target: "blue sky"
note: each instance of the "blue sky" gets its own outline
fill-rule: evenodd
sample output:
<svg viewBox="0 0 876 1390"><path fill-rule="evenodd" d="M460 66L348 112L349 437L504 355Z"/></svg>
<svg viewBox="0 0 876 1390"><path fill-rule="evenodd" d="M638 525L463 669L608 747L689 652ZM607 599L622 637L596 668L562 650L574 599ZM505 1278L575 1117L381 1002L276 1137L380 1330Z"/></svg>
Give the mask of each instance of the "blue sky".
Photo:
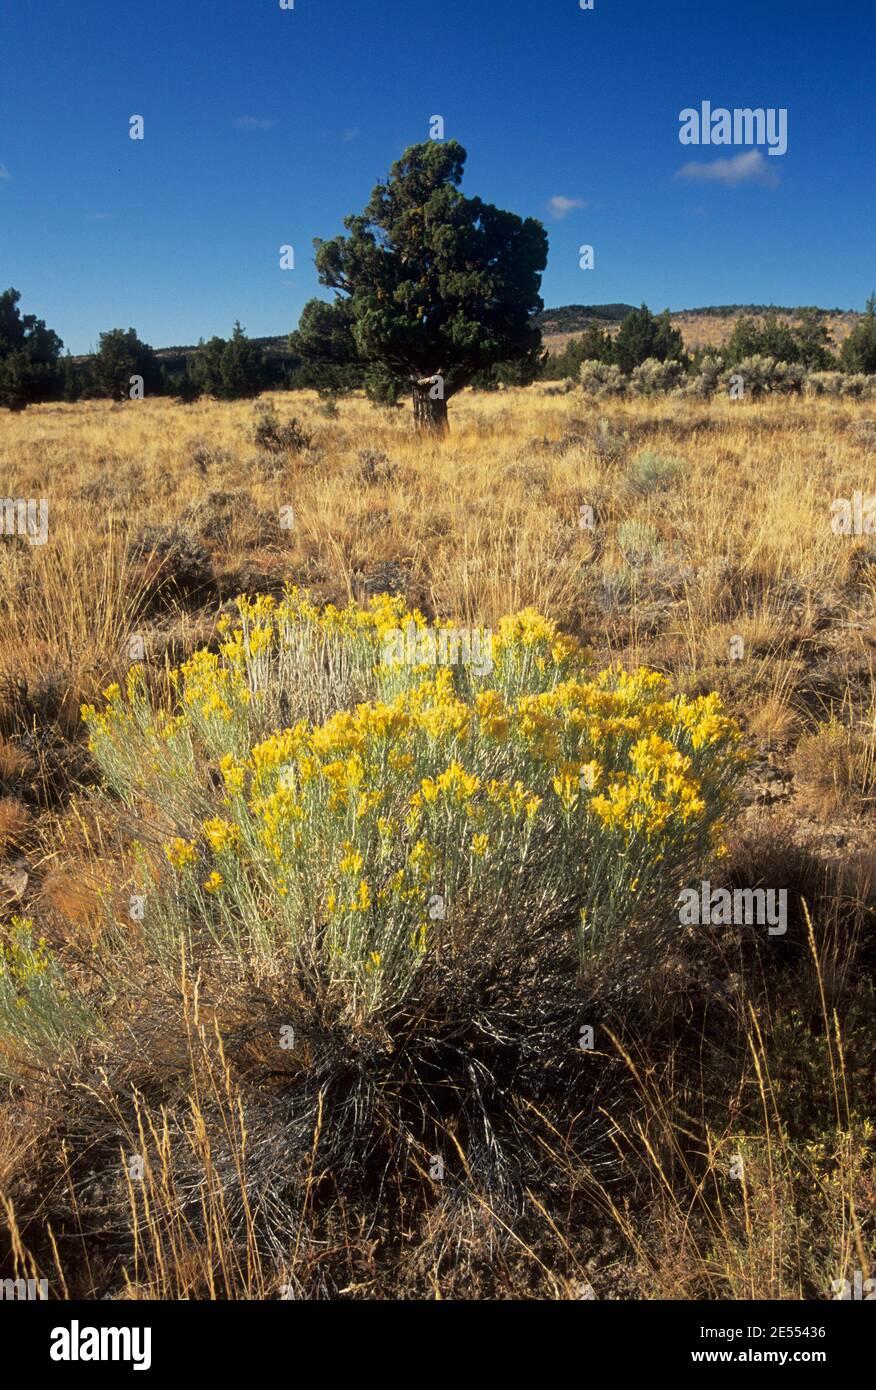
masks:
<svg viewBox="0 0 876 1390"><path fill-rule="evenodd" d="M597 0L591 12L572 0L434 0L297 0L291 12L272 0L152 0L138 7L105 0L7 2L0 16L4 77L0 94L0 286L13 284L74 352L89 351L104 328L132 325L156 347L227 334L238 317L251 335L287 332L317 288L311 238L335 235L407 145L426 138L432 114L469 153L463 190L546 222L551 249L542 292L546 304L647 301L655 310L731 302L815 303L859 308L876 281L876 124L872 78L876 17L872 0L750 0L695 6L683 0ZM679 112L707 100L714 106L787 108L788 152L780 158L742 148L692 148L679 144ZM684 165L739 160L745 161L679 178ZM595 246L595 270L579 269L580 244ZM279 246L295 248L295 271L279 269ZM129 117L145 118L145 140L129 139Z"/></svg>

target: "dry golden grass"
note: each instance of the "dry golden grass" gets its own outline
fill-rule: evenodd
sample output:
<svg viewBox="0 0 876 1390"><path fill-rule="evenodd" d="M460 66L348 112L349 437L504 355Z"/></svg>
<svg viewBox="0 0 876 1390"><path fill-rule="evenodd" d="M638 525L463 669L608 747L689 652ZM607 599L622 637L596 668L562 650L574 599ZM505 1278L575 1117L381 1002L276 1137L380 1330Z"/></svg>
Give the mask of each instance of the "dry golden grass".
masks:
<svg viewBox="0 0 876 1390"><path fill-rule="evenodd" d="M20 846L30 821L30 815L26 806L20 801L11 797L0 797L0 854Z"/></svg>
<svg viewBox="0 0 876 1390"><path fill-rule="evenodd" d="M799 740L791 762L802 787L802 802L818 816L829 816L839 809L848 810L857 806L872 806L876 796L876 732L872 727L865 732L845 725L834 719Z"/></svg>
<svg viewBox="0 0 876 1390"><path fill-rule="evenodd" d="M185 516L190 534L208 522L208 544L224 574L257 547L269 573L306 573L335 590L350 591L369 566L393 560L403 564L436 607L493 621L523 600L572 619L582 596L580 569L590 538L578 528L579 506L593 502L606 514L606 567L616 560L615 523L632 518L654 527L663 543L675 545L696 584L689 596L705 626L721 590L711 572L722 559L734 563L742 577L784 577L829 590L846 576L858 545L838 544L829 527L829 501L867 485L868 444L847 428L867 407L827 402L701 405L642 401L620 406L590 403L535 387L480 396L466 391L451 403L452 433L446 445L422 443L411 434L407 410L377 411L361 398L342 402L337 419L326 418L311 393L277 394L271 400L281 418L296 414L315 435L312 451L273 459L251 443L252 404L200 402L184 409L164 399L120 405L105 402L37 407L3 421L0 446L4 475L19 495L49 497L52 543L25 554L4 555L3 604L24 654L40 645L82 668L112 649L130 621L131 576L126 570L124 538L141 527L173 524ZM588 437L600 419L635 434L628 454L647 448L683 457L685 468L667 492L640 496L626 486L623 461L603 456ZM365 448L383 451L393 466L388 481L367 484L357 454ZM280 531L279 508L294 505L295 529ZM219 492L236 494L210 511L204 499ZM565 433L583 435L557 449Z"/></svg>

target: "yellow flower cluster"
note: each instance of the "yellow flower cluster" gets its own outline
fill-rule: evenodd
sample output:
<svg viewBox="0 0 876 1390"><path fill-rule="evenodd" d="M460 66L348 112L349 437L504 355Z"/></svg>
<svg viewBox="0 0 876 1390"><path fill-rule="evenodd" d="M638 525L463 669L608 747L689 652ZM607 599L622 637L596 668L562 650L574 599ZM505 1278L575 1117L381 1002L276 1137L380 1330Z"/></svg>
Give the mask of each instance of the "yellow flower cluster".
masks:
<svg viewBox="0 0 876 1390"><path fill-rule="evenodd" d="M234 822L218 817L203 822L203 834L214 853L218 854L239 848L241 835L239 826Z"/></svg>
<svg viewBox="0 0 876 1390"><path fill-rule="evenodd" d="M18 990L25 988L36 978L47 973L50 968L46 939L42 937L34 944L32 937L33 923L31 919L14 915L11 919L8 944L0 943L0 977L6 976Z"/></svg>
<svg viewBox="0 0 876 1390"><path fill-rule="evenodd" d="M494 639L493 654L526 652L534 649L537 653L537 661L545 663L548 651L554 664L558 667L574 664L585 664L590 658L590 652L572 635L560 633L555 622L538 613L535 609L529 607L514 615L501 618L498 636Z"/></svg>
<svg viewBox="0 0 876 1390"><path fill-rule="evenodd" d="M480 783L478 777L468 773L455 759L445 771L436 778L424 778L421 784L421 792L416 794L412 800L417 805L421 804L420 799L427 802L433 802L444 796L461 804L473 797L479 789Z"/></svg>
<svg viewBox="0 0 876 1390"><path fill-rule="evenodd" d="M610 781L606 794L594 796L591 807L607 827L635 832L644 831L649 838L661 833L670 817L677 816L682 824L706 811L706 804L700 794L700 781L689 775L692 764L691 757L683 754L664 738L652 733L635 742L628 755L633 772L619 775Z"/></svg>
<svg viewBox="0 0 876 1390"><path fill-rule="evenodd" d="M173 867L179 870L189 867L197 861L197 851L195 845L190 841L182 837L176 836L165 847L165 854L168 861Z"/></svg>
<svg viewBox="0 0 876 1390"><path fill-rule="evenodd" d="M237 706L249 704L252 696L239 665L232 660L223 662L221 656L206 649L197 652L180 670L183 684L182 697L185 706L196 709L204 720L215 718L230 722Z"/></svg>

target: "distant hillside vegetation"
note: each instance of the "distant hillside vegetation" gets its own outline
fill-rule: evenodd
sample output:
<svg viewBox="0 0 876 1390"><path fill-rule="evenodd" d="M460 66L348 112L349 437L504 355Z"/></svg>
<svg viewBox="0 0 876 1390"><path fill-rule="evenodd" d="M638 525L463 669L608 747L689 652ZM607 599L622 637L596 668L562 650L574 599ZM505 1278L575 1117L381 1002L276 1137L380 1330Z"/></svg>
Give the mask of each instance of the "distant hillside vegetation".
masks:
<svg viewBox="0 0 876 1390"><path fill-rule="evenodd" d="M670 312L671 324L681 332L686 349L709 346L720 347L727 343L731 336L736 319L741 316L759 318L772 310L781 321L790 322L799 310L788 306L748 304L736 304L690 308ZM623 304L588 305L573 305L544 310L537 320L542 330L544 344L551 353L560 352L569 342L596 322L613 335L631 306ZM837 348L849 334L860 316L858 312L835 308L823 310L831 338Z"/></svg>
<svg viewBox="0 0 876 1390"><path fill-rule="evenodd" d="M787 306L747 304L733 304L683 309L671 312L671 323L681 331L687 348L709 345L721 346L730 338L736 318L742 315L758 317L771 310L781 319L790 321L798 310ZM550 352L558 352L573 338L582 333L592 324L597 324L614 334L623 319L635 306L623 302L591 305L567 305L543 310L535 319L542 331L544 344ZM860 317L857 312L835 308L823 310L832 339L838 347ZM286 333L252 339L264 352L268 361L284 362L292 357ZM196 344L161 347L154 349L156 356L170 365L181 367L195 350ZM73 357L74 364L88 361L88 355Z"/></svg>
<svg viewBox="0 0 876 1390"><path fill-rule="evenodd" d="M581 332L594 322L602 324L619 323L635 306L623 303L596 305L571 305L545 310L535 318L544 335Z"/></svg>

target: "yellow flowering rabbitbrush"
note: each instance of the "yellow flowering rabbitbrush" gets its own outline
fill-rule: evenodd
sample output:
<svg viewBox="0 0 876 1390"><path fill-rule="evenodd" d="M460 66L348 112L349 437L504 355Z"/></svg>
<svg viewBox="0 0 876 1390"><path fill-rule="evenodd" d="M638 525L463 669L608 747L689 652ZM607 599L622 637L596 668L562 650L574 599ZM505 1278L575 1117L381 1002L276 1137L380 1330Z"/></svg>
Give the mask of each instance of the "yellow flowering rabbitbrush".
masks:
<svg viewBox="0 0 876 1390"><path fill-rule="evenodd" d="M319 611L306 594L290 588L279 602L265 596L238 600L240 622L225 622L218 652L199 652L173 676L179 704L172 710L153 709L136 677L126 698L113 691L103 712L85 710L93 752L111 786L132 805L151 802L175 818L165 853L174 876L173 911L186 907L190 940L230 940L266 969L286 957L320 969L345 987L352 1012L375 1008L404 996L426 959L476 914L557 932L558 946L576 931L585 950L604 933L637 923L646 911L670 911L684 874L717 853L741 766L737 731L714 694L694 700L670 694L665 677L645 669L590 671L587 649L532 609L502 620L494 640L492 670L385 663L384 633L426 620L394 597ZM140 742L141 759L121 755L131 739Z"/></svg>
<svg viewBox="0 0 876 1390"><path fill-rule="evenodd" d="M32 1066L40 1073L75 1052L78 1043L99 1032L99 1021L89 1006L70 983L44 938L34 939L33 920L14 914L0 936L0 1036L4 1042L0 1054L0 1075L10 1074L20 1077Z"/></svg>

